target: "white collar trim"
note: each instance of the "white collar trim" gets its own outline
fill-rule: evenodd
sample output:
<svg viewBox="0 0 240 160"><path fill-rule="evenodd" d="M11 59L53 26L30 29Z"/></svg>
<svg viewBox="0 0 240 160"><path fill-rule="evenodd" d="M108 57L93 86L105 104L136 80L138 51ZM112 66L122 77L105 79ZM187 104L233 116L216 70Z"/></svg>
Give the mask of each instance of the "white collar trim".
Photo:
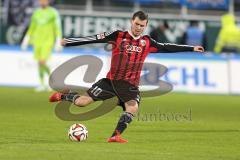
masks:
<svg viewBox="0 0 240 160"><path fill-rule="evenodd" d="M133 38L134 39L136 40L140 38L141 36L140 35L136 37L134 36L130 30L128 30L128 32Z"/></svg>

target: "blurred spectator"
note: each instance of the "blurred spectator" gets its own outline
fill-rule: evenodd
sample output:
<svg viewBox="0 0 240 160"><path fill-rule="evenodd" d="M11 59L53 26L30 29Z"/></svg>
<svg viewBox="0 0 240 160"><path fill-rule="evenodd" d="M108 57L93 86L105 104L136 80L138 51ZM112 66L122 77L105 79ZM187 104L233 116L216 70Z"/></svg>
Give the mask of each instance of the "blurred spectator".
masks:
<svg viewBox="0 0 240 160"><path fill-rule="evenodd" d="M156 28L151 31L150 33L150 37L157 41L157 42L164 43L173 43L174 40L171 39L171 36L168 23L165 20L162 25L160 25Z"/></svg>
<svg viewBox="0 0 240 160"><path fill-rule="evenodd" d="M37 0L4 0L3 3L3 15L4 13L3 19L3 23L6 27L6 39L7 43L12 44L17 44L23 37L26 31L33 12L38 6L39 8L39 4ZM52 4L56 1L54 0L50 0L49 3Z"/></svg>
<svg viewBox="0 0 240 160"><path fill-rule="evenodd" d="M204 31L199 28L199 24L198 21L192 20L191 22L190 20L190 25L186 30L186 31L183 36L182 41L183 44L198 46L204 46L202 47L206 48L206 37Z"/></svg>
<svg viewBox="0 0 240 160"><path fill-rule="evenodd" d="M38 1L34 0L4 0L3 5L4 3L4 9L6 10L7 16L7 21L9 25L22 25L27 26L29 23L30 18L32 13L33 13L33 9L37 8L39 5ZM49 0L50 5L54 4L54 1L56 0Z"/></svg>
<svg viewBox="0 0 240 160"><path fill-rule="evenodd" d="M38 2L34 0L5 0L4 3L4 8L7 14L5 15L8 15L4 18L7 18L7 23L10 25L22 25L27 26L29 22L29 19L32 13L34 7L35 8L36 8L38 4Z"/></svg>
<svg viewBox="0 0 240 160"><path fill-rule="evenodd" d="M219 34L216 43L214 50L217 53L223 52L230 53L235 52L240 52L240 30L237 26L235 22L235 18L234 16L230 14L225 14L227 15L222 16L222 26Z"/></svg>

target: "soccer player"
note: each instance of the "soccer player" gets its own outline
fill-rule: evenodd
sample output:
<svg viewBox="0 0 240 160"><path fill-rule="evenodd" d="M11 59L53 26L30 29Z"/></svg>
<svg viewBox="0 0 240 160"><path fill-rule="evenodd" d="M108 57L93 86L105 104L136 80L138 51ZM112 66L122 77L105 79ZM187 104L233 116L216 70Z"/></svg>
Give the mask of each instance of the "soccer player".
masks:
<svg viewBox="0 0 240 160"><path fill-rule="evenodd" d="M121 135L131 121L138 110L140 99L138 84L139 86L140 75L144 60L149 53L170 52L182 52L189 51L204 52L204 48L200 46L194 46L180 45L165 43L159 43L152 39L147 35L142 35L142 34L148 23L148 15L141 11L134 13L131 22L131 28L127 31L121 31L119 30L111 32L105 32L101 34L86 37L76 38L67 38L62 40L62 45L67 46L74 46L92 43L108 43L115 44L112 50L111 67L106 77L93 84L84 96L74 92L64 93L57 92L50 96L50 102L65 101L69 101L78 106L83 107L95 101L108 99L117 96L124 111L122 114L112 135L107 141L110 142L116 142L123 143L128 141L121 138Z"/></svg>
<svg viewBox="0 0 240 160"><path fill-rule="evenodd" d="M26 50L29 43L29 42L33 45L34 51L34 57L38 62L38 66L40 82L40 86L36 88L36 91L42 91L46 89L47 87L44 83L44 76L50 74L50 70L46 63L50 57L55 42L55 51L61 51L62 47L61 43L62 35L61 31L60 18L58 13L57 10L49 6L49 0L39 0L40 8L36 10L33 14L31 18L31 23L29 28L25 36L21 45L22 50Z"/></svg>

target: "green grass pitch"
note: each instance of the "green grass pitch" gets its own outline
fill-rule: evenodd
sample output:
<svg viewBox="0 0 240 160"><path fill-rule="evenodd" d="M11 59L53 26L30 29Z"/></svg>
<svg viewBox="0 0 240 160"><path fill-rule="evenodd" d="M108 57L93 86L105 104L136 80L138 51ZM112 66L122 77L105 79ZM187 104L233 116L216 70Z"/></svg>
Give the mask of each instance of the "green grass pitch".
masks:
<svg viewBox="0 0 240 160"><path fill-rule="evenodd" d="M120 107L109 113L99 118L90 121L80 122L62 121L55 116L54 109L54 104L49 104L48 99L49 93L35 93L32 89L12 88L7 88L1 87L0 92L0 160L67 160L78 160L111 159L117 160L123 159L140 160L144 159L169 160L235 160L240 159L240 100L239 96L175 94L171 93L159 97L142 99L140 109L140 114L122 136L130 141L126 144L112 144L106 143L106 139L110 136L117 122L121 109ZM67 129L74 123L82 123L87 126L89 133L89 137L87 141L82 143L72 142L67 138ZM80 112L86 110L82 108L73 108L73 111ZM150 115L157 112L162 114L158 117L151 117ZM89 109L94 106L93 104Z"/></svg>

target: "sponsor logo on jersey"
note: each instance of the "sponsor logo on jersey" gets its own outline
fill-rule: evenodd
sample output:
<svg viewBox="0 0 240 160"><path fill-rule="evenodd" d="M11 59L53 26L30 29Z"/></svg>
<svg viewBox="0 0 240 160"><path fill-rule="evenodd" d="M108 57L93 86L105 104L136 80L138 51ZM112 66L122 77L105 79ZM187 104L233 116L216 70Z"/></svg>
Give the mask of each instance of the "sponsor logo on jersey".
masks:
<svg viewBox="0 0 240 160"><path fill-rule="evenodd" d="M138 53L142 52L142 48L134 45L127 44L126 46L125 44L125 49L129 52L138 52Z"/></svg>

